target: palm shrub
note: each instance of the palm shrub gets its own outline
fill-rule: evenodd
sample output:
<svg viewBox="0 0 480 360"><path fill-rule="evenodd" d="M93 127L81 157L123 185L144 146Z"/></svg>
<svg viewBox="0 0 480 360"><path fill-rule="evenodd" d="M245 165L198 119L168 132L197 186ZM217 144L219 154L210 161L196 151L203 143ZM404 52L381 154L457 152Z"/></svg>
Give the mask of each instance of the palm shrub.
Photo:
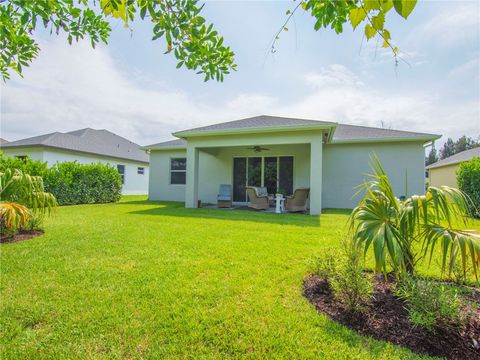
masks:
<svg viewBox="0 0 480 360"><path fill-rule="evenodd" d="M376 155L371 160L371 167L373 172L365 182L359 188L359 192L364 192L364 196L352 213L349 221L353 236L352 240L355 245L362 249L365 255L369 248L373 248L375 263L375 270L386 272L388 261L393 266L393 270L398 274L405 272L413 273L418 261L427 256L431 262L432 257L440 254L443 274L447 268L450 276L456 259L460 256L463 272L467 270L467 261L471 262L473 271L478 282L477 272L480 261L480 236L456 227L460 225L466 226L470 199L462 191L449 187L429 187L424 195L414 195L402 200L396 197L390 181ZM441 250L436 249L437 245Z"/></svg>
<svg viewBox="0 0 480 360"><path fill-rule="evenodd" d="M57 204L55 197L51 194L44 191L42 178L38 176L34 176L24 173L20 170L7 169L3 172L0 172L0 223L3 233L8 234L12 234L18 229L27 225L33 213L40 214L44 214L51 211Z"/></svg>

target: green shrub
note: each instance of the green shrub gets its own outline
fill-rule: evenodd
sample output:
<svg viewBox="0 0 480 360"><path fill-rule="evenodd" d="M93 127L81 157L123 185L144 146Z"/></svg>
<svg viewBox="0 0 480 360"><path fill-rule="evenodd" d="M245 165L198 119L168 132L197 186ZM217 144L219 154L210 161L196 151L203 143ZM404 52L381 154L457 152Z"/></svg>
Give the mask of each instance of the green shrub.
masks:
<svg viewBox="0 0 480 360"><path fill-rule="evenodd" d="M27 221L21 228L20 230L25 231L43 230L43 223L45 216L46 215L38 212L32 212L31 215Z"/></svg>
<svg viewBox="0 0 480 360"><path fill-rule="evenodd" d="M470 208L472 216L480 217L480 157L474 157L473 159L461 163L457 172L457 181L459 188L469 196L472 201Z"/></svg>
<svg viewBox="0 0 480 360"><path fill-rule="evenodd" d="M115 202L119 200L121 196L122 182L121 177L116 168L108 164L89 164L83 165L76 162L65 162L58 163L47 172L44 179L46 189L55 195L60 205L84 204L89 203L100 203Z"/></svg>
<svg viewBox="0 0 480 360"><path fill-rule="evenodd" d="M468 314L462 314L461 309L461 301L458 290L452 287L445 285L440 285L430 280L417 278L409 275L404 275L394 291L396 296L406 301L409 319L414 326L421 327L434 333L437 328L447 328L460 327L464 324Z"/></svg>
<svg viewBox="0 0 480 360"><path fill-rule="evenodd" d="M334 251L325 252L322 256L315 259L312 264L313 272L321 278L327 280L329 285L336 300L344 304L349 311L354 312L361 312L365 310L370 302L373 291L373 286L370 277L365 274L361 263L361 254L354 248L349 243L345 242L344 246L345 252L341 253Z"/></svg>
<svg viewBox="0 0 480 360"><path fill-rule="evenodd" d="M57 199L59 205L63 205L116 202L121 198L122 180L116 168L108 164L96 163L98 164L80 164L75 161L58 163L49 169L46 162L36 161L28 157L24 159L13 158L0 155L0 172L6 169L17 169L21 170L25 173L32 175L41 176L43 180L45 191L52 193Z"/></svg>
<svg viewBox="0 0 480 360"><path fill-rule="evenodd" d="M365 274L361 262L362 258L360 253L357 248L355 248L349 244L345 244L346 253L341 264L337 268L334 276L331 277L330 282L335 298L346 306L349 311L356 312L360 312L364 311L370 302L373 291L373 287L371 277Z"/></svg>

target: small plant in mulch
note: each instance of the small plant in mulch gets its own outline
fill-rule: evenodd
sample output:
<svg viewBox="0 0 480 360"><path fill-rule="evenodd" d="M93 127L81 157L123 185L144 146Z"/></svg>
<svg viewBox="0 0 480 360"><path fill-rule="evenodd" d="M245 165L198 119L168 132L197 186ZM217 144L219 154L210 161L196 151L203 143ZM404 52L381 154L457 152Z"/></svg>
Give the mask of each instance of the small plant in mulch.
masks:
<svg viewBox="0 0 480 360"><path fill-rule="evenodd" d="M318 310L338 322L365 335L406 347L417 353L456 359L480 359L480 293L477 289L430 280L407 274L398 277L392 273L387 275L381 274L373 276L363 270L358 259L359 254L348 249L346 256L338 253L327 253L313 263L313 274L304 280L304 295Z"/></svg>

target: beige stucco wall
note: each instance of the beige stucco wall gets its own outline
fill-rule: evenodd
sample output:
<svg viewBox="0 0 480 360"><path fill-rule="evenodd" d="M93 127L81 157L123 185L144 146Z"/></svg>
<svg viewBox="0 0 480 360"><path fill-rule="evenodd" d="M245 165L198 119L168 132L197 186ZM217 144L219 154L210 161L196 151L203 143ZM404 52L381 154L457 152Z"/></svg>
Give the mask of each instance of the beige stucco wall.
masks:
<svg viewBox="0 0 480 360"><path fill-rule="evenodd" d="M443 186L458 187L456 179L456 171L458 170L459 164L450 165L429 169L429 185L437 187Z"/></svg>
<svg viewBox="0 0 480 360"><path fill-rule="evenodd" d="M328 144L324 146L323 159L323 182L322 195L324 208L354 208L358 203L360 196L354 198L355 187L362 183L371 170L369 164L370 158L374 153L378 156L391 182L397 196L405 195L406 174L408 181L408 194L423 194L425 189L425 175L423 142L393 142L386 143L338 144Z"/></svg>
<svg viewBox="0 0 480 360"><path fill-rule="evenodd" d="M82 164L88 164L100 162L103 163L108 163L113 166L121 165L125 165L125 183L122 187L122 194L127 195L133 195L146 194L148 190L149 170L149 165L145 163L128 160L112 158L72 151L59 150L50 148L27 148L10 149L6 148L1 151L7 156L19 156L28 155L34 160L46 161L48 166L52 166L57 162L76 161ZM145 171L143 175L137 173L137 167L143 167Z"/></svg>

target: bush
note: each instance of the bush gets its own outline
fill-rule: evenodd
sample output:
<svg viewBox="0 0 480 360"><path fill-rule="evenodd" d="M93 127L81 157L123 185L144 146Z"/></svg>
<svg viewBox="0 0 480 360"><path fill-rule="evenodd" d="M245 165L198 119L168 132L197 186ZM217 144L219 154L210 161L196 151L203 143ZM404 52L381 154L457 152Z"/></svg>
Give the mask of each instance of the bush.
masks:
<svg viewBox="0 0 480 360"><path fill-rule="evenodd" d="M344 245L345 253L327 252L321 257L314 260L313 267L314 273L323 279L327 280L334 296L337 300L346 306L349 311L354 312L361 312L365 310L370 301L373 291L373 286L370 277L363 272L363 268L361 264L361 254L346 242Z"/></svg>
<svg viewBox="0 0 480 360"><path fill-rule="evenodd" d="M342 265L338 267L334 276L332 276L330 282L335 298L344 304L350 312L361 312L365 310L371 299L373 292L373 287L371 278L364 273L361 263L361 255L358 249L345 243L346 254Z"/></svg>
<svg viewBox="0 0 480 360"><path fill-rule="evenodd" d="M115 202L119 200L121 196L122 182L121 177L116 168L108 164L100 164L102 163L82 165L75 162L58 163L45 174L44 180L46 190L52 193L56 196L57 200L60 205Z"/></svg>
<svg viewBox="0 0 480 360"><path fill-rule="evenodd" d="M480 217L480 157L474 157L473 159L461 163L457 172L457 181L459 188L469 196L472 201L471 208L471 213L473 216Z"/></svg>
<svg viewBox="0 0 480 360"><path fill-rule="evenodd" d="M49 169L46 162L36 161L28 157L24 159L12 158L0 155L0 172L9 169L18 169L28 174L42 177L45 189L45 191L52 193L56 198L59 205L63 205L116 202L121 198L122 180L116 168L108 164L96 163L98 164L80 164L75 161L58 163Z"/></svg>
<svg viewBox="0 0 480 360"><path fill-rule="evenodd" d="M409 319L414 326L421 327L432 332L439 328L457 328L463 326L468 314L462 314L461 309L461 302L458 290L449 286L437 284L430 280L422 279L408 275L404 275L394 291L396 296L406 301Z"/></svg>

